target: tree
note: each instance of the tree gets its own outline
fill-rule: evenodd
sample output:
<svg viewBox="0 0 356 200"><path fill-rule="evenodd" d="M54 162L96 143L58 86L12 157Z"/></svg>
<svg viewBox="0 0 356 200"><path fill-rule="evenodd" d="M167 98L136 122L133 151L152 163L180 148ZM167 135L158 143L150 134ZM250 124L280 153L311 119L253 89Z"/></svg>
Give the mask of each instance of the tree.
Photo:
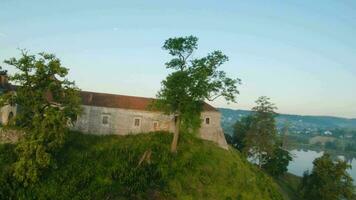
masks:
<svg viewBox="0 0 356 200"><path fill-rule="evenodd" d="M225 72L217 69L229 59L220 51L215 51L202 58L191 59L191 56L197 48L198 37L190 36L187 37L170 38L164 42L163 49L168 51L173 58L166 64L166 68L173 70L162 82L162 86L157 95L158 100L154 103L157 108L167 114L171 114L175 116L175 125L176 129L172 140L171 151L176 153L178 141L180 131L191 132L195 132L200 126L201 121L200 116L205 99L211 101L223 96L229 102L235 102L238 93L237 86L241 80L237 79L228 78Z"/></svg>
<svg viewBox="0 0 356 200"><path fill-rule="evenodd" d="M285 148L284 149L288 148L288 139L289 129L290 125L289 122L285 122L285 123L282 128L281 131L281 136L280 134L282 142L281 148Z"/></svg>
<svg viewBox="0 0 356 200"><path fill-rule="evenodd" d="M262 96L256 102L257 105L253 108L252 120L250 128L246 135L244 152L257 158L259 168L261 168L263 164L265 164L268 158L272 157L274 149L276 142L276 136L277 132L275 118L276 113L275 112L276 108L274 104L270 102L268 97Z"/></svg>
<svg viewBox="0 0 356 200"><path fill-rule="evenodd" d="M344 199L346 200L353 199L353 181L349 174L345 171L351 167L345 161L339 160L333 162L329 154L324 154L322 157L318 158L313 161L313 168L311 173L305 172L301 183L300 190L303 199L308 200L313 200L317 199L322 200L333 200Z"/></svg>
<svg viewBox="0 0 356 200"><path fill-rule="evenodd" d="M329 149L336 150L338 149L340 145L336 142L338 141L328 141L326 142L325 143L325 149Z"/></svg>
<svg viewBox="0 0 356 200"><path fill-rule="evenodd" d="M266 163L264 163L261 167L271 175L277 177L284 174L284 173L288 171L288 166L290 161L292 161L292 157L290 153L286 150L282 148L282 145L281 145L274 148L274 151L272 155L266 159Z"/></svg>
<svg viewBox="0 0 356 200"><path fill-rule="evenodd" d="M233 137L232 136L228 134L224 134L224 136L226 140L227 144L234 145L233 141Z"/></svg>
<svg viewBox="0 0 356 200"><path fill-rule="evenodd" d="M42 170L48 167L55 162L53 155L57 152L64 143L66 135L68 131L68 126L74 121L81 110L80 104L79 91L73 82L67 80L68 69L62 66L61 61L52 54L41 53L37 56L33 55L29 55L26 51L22 50L20 59L12 58L3 62L16 68L18 72L8 78L18 85L15 93L11 93L8 95L3 95L1 102L6 103L12 102L18 106L18 113L14 119L16 123L25 133L24 139L19 142L16 147L18 158L14 165L14 174L16 178L26 186L27 185L38 180Z"/></svg>
<svg viewBox="0 0 356 200"><path fill-rule="evenodd" d="M7 75L7 70L3 70L1 66L0 67L0 75Z"/></svg>
<svg viewBox="0 0 356 200"><path fill-rule="evenodd" d="M232 141L233 144L232 145L240 151L244 151L243 150L245 147L245 139L248 132L250 130L253 119L253 117L252 115L248 115L243 117L238 121L234 124L234 129Z"/></svg>

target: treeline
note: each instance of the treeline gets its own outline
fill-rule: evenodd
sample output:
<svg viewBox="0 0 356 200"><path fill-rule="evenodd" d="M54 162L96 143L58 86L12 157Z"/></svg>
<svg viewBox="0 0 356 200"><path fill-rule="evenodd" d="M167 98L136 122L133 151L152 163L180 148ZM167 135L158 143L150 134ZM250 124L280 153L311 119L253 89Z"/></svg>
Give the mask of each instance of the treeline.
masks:
<svg viewBox="0 0 356 200"><path fill-rule="evenodd" d="M251 160L258 165L258 167L264 170L273 176L277 177L287 172L287 167L292 159L292 157L288 151L284 149L282 138L277 134L276 119L275 121L276 113L276 106L272 103L268 97L262 96L256 102L256 106L252 108L252 113L242 118L234 124L234 133L229 142L234 147L244 154L245 157Z"/></svg>
<svg viewBox="0 0 356 200"><path fill-rule="evenodd" d="M277 114L275 112L276 106L266 97L261 97L256 101L256 105L252 110L253 112L237 121L234 126L234 132L232 137L227 136L227 140L233 147L237 149L248 159L257 164L257 166L271 175L277 178L287 172L287 168L292 157L285 147L285 145L288 139L286 134L289 129L283 129L281 134L277 134L276 122L275 118ZM321 200L339 200L343 199L350 200L355 198L354 193L353 181L347 171L351 166L345 161L339 159L334 161L329 154L324 154L323 156L314 160L313 164L314 166L311 172L307 171L303 175L302 180L295 194L299 199L310 200L320 199ZM325 143L330 148L334 148L333 143ZM346 148L354 148L350 146Z"/></svg>

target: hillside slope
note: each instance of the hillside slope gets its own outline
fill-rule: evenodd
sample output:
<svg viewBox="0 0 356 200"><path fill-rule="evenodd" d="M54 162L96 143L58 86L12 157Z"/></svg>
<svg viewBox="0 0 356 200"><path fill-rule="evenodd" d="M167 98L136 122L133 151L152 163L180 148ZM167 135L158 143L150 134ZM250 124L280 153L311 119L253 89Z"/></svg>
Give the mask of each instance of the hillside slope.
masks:
<svg viewBox="0 0 356 200"><path fill-rule="evenodd" d="M259 200L282 199L275 184L272 179L241 158L238 152L234 150L227 151L219 148L209 142L200 140L186 134L180 138L178 154L174 156L169 153L171 135L166 133L156 133L125 136L103 136L85 135L78 133L71 133L67 143L62 152L58 153L58 163L55 167L44 174L40 183L25 189L15 185L9 184L10 176L5 174L10 163L14 161L13 145L0 145L0 182L3 186L0 190L0 199L6 195L13 195L27 197L24 199L212 199L216 200L221 199ZM144 160L140 165L140 159L144 153L149 152Z"/></svg>

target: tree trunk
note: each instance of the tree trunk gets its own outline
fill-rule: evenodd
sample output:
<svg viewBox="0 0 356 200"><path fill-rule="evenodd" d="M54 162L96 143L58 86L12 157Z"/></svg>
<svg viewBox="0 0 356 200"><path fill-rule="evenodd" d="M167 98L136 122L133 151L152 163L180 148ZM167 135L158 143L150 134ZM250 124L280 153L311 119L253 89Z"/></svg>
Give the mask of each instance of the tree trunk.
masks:
<svg viewBox="0 0 356 200"><path fill-rule="evenodd" d="M259 154L258 158L259 156L259 161L258 165L261 170L262 166L262 154Z"/></svg>
<svg viewBox="0 0 356 200"><path fill-rule="evenodd" d="M175 131L173 137L173 139L171 145L171 153L175 153L177 152L177 148L179 136L180 126L180 117L178 114L175 119Z"/></svg>

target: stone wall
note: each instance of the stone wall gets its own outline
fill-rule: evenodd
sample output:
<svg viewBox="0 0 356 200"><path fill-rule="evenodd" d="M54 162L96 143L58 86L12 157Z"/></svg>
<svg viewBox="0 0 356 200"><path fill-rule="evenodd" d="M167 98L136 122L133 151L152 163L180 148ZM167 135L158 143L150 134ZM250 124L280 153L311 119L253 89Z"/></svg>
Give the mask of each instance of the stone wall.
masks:
<svg viewBox="0 0 356 200"><path fill-rule="evenodd" d="M12 114L13 118L16 114L16 110L17 112L16 106L5 105L7 106L3 106L0 110L0 123L4 125L6 125L7 124L9 120L9 116L10 116L12 112Z"/></svg>
<svg viewBox="0 0 356 200"><path fill-rule="evenodd" d="M212 141L216 143L221 147L228 150L228 146L221 125L221 116L220 112L216 112L208 111L206 112L202 112L201 116L202 118L202 122L201 127L199 131L199 134L200 138L207 140Z"/></svg>
<svg viewBox="0 0 356 200"><path fill-rule="evenodd" d="M83 113L78 119L73 129L88 133L99 134L112 134L123 135L162 130L172 132L174 131L174 124L171 116L165 115L159 112L151 112L147 111L133 110L114 108L101 107L89 106L83 106Z"/></svg>
<svg viewBox="0 0 356 200"><path fill-rule="evenodd" d="M135 134L144 132L159 131L163 131L174 132L175 128L173 116L165 115L160 112L155 112L114 108L87 106L83 106L83 113L78 119L73 128L74 130L78 130L85 133L100 134L115 134L120 135ZM228 147L220 123L221 113L211 111L202 113L202 124L198 135L203 139L215 142L221 147L227 149Z"/></svg>

